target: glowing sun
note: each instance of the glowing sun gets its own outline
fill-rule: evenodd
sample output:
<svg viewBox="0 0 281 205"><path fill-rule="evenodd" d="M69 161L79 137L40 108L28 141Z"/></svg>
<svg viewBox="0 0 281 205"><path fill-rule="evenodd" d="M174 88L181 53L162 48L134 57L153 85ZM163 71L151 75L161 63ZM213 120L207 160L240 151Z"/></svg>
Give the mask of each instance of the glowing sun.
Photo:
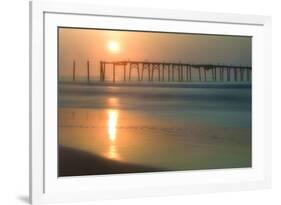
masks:
<svg viewBox="0 0 281 205"><path fill-rule="evenodd" d="M120 46L118 42L116 41L109 41L107 45L108 48L110 52L115 53L119 52L120 48Z"/></svg>

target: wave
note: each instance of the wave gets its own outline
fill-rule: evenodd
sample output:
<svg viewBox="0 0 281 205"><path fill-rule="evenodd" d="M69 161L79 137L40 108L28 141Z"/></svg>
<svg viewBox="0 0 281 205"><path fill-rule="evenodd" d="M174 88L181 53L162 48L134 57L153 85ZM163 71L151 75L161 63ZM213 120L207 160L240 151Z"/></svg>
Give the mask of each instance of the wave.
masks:
<svg viewBox="0 0 281 205"><path fill-rule="evenodd" d="M235 88L222 90L218 90L214 88L198 88L194 89L190 88L181 89L165 88L145 88L123 87L110 87L96 86L98 87L86 86L65 85L63 86L59 86L59 97L72 96L90 97L97 96L109 96L131 98L139 99L146 100L144 99L153 100L178 100L183 100L202 101L206 100L211 101L215 101L224 102L229 101L234 102L251 101L251 89L243 89Z"/></svg>

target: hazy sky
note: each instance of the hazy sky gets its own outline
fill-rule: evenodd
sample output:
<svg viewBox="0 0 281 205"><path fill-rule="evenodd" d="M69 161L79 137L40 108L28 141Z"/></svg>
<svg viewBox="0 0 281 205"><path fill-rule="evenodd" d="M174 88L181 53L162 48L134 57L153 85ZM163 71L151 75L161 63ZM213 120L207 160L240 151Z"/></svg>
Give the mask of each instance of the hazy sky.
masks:
<svg viewBox="0 0 281 205"><path fill-rule="evenodd" d="M141 32L115 31L88 29L81 29L59 28L59 70L61 76L70 75L72 71L72 61L76 61L78 75L83 75L86 71L86 61L90 59L92 73L99 73L99 60L109 61L116 60L138 60L174 62L178 62L210 64L229 64L236 65L251 66L251 37L227 36L206 35L194 34L179 34L163 33Z"/></svg>

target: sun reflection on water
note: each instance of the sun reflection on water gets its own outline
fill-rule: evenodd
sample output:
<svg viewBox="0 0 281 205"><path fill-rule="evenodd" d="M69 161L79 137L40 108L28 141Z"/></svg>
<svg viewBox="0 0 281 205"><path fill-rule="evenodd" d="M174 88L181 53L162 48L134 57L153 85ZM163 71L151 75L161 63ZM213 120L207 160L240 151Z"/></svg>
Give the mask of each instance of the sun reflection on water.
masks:
<svg viewBox="0 0 281 205"><path fill-rule="evenodd" d="M118 110L108 110L108 135L110 142L109 149L107 155L108 158L115 159L120 159L119 154L116 148L117 129L118 117L119 113Z"/></svg>
<svg viewBox="0 0 281 205"><path fill-rule="evenodd" d="M111 97L107 99L107 105L110 107L118 107L119 105L119 99L115 97Z"/></svg>
<svg viewBox="0 0 281 205"><path fill-rule="evenodd" d="M116 137L116 130L118 118L118 111L116 110L109 110L108 113L108 133L109 139L113 142L115 141Z"/></svg>
<svg viewBox="0 0 281 205"><path fill-rule="evenodd" d="M118 153L116 149L116 145L115 144L111 144L109 148L109 150L107 156L108 158L117 160L120 159L119 153Z"/></svg>

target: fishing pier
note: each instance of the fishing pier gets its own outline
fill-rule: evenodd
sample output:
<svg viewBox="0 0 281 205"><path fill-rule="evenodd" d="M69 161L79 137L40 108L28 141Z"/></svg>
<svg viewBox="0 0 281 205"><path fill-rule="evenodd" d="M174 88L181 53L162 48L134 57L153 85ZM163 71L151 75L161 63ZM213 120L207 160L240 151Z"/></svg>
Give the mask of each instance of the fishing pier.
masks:
<svg viewBox="0 0 281 205"><path fill-rule="evenodd" d="M162 62L140 61L126 61L99 61L99 79L102 83L109 79L113 82L116 82L117 73L118 71L119 80L120 82L120 74L122 77L122 81L126 82L134 80L135 81L147 81L151 82L155 81L162 82L186 82L197 81L202 82L206 81L213 82L251 82L251 72L252 68L248 66L227 65L205 64L195 64L176 62ZM94 76L90 74L90 63L88 60L86 64L87 76L87 81L90 82L90 76ZM73 61L73 73L72 80L75 81L76 79L76 63L77 62Z"/></svg>

